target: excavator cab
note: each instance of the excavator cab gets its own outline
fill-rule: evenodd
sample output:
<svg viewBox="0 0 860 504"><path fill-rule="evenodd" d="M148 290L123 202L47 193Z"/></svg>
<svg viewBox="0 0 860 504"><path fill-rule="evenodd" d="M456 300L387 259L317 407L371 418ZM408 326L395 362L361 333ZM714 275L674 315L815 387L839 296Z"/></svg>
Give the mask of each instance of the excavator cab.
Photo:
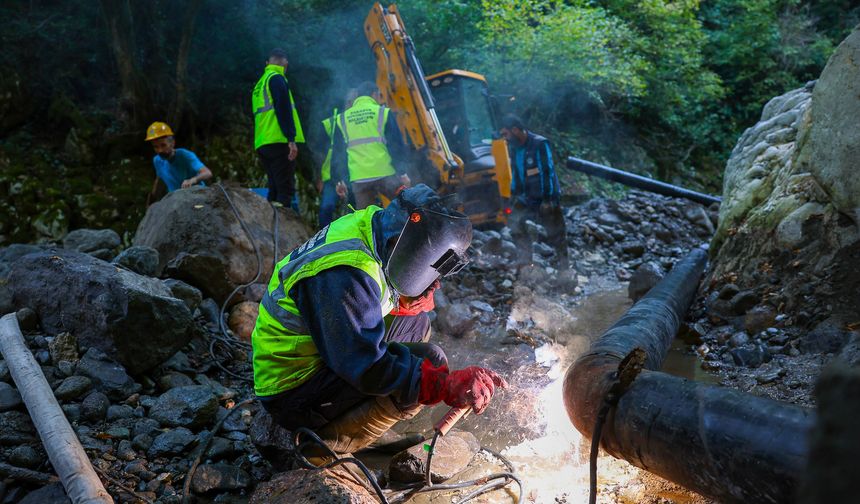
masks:
<svg viewBox="0 0 860 504"><path fill-rule="evenodd" d="M494 139L496 126L485 78L478 74L461 70L449 70L426 78L415 51L415 47L394 4L384 8L377 2L371 9L364 23L365 36L376 61L376 81L384 104L396 113L398 127L418 159L410 170L412 180L426 183L443 194L457 193L467 215L474 225L505 224L509 209L511 173L506 144L503 139Z"/></svg>
<svg viewBox="0 0 860 504"><path fill-rule="evenodd" d="M451 149L463 162L463 182L458 190L467 214L482 222L504 222L510 196L510 165L505 141L498 136L498 125L490 97L488 85L484 76L470 71L451 69L426 77L433 96L440 125Z"/></svg>

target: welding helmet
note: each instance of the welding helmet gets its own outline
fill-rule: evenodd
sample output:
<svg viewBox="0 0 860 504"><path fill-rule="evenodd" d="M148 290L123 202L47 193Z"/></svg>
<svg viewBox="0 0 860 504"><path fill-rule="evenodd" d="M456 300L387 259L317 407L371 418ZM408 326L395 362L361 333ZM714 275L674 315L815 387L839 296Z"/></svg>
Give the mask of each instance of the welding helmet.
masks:
<svg viewBox="0 0 860 504"><path fill-rule="evenodd" d="M470 245L472 236L472 226L468 216L445 207L445 202L426 186L420 185L404 191L386 208L385 212L397 212L405 221L385 265L385 273L391 287L402 296L416 297L422 294L436 279L457 273L469 262L466 251Z"/></svg>

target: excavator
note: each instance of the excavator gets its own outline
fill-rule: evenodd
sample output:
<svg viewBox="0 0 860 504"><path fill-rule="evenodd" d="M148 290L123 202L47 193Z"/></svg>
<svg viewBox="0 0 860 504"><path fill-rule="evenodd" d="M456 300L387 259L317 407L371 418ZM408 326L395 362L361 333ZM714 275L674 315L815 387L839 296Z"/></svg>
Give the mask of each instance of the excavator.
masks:
<svg viewBox="0 0 860 504"><path fill-rule="evenodd" d="M497 137L497 121L486 79L481 74L452 68L426 77L416 54L414 43L408 34L395 4L384 9L380 3L375 3L364 23L365 34L376 61L376 82L385 105L396 112L397 123L404 137L417 155L409 174L413 181L425 183L442 194L457 193L464 212L476 226L489 227L505 223L510 210L511 167L505 140Z"/></svg>

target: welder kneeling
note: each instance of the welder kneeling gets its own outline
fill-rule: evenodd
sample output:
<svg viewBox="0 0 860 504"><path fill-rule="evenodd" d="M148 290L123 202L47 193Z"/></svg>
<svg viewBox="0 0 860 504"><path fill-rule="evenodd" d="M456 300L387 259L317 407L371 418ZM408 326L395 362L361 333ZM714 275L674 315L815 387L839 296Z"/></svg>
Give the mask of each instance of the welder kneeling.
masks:
<svg viewBox="0 0 860 504"><path fill-rule="evenodd" d="M290 430L305 426L315 431L335 453L353 452L371 444L398 421L414 416L422 406L442 402L455 407L470 407L478 414L488 406L496 387L508 385L495 372L477 366L449 372L445 354L439 346L429 342L430 322L426 312L433 309L433 292L439 285L438 278L458 272L468 261L465 253L471 242L472 228L468 217L445 207L438 196L425 185L403 191L385 210L373 205L334 221L279 262L266 290L252 337L255 392L277 423Z"/></svg>

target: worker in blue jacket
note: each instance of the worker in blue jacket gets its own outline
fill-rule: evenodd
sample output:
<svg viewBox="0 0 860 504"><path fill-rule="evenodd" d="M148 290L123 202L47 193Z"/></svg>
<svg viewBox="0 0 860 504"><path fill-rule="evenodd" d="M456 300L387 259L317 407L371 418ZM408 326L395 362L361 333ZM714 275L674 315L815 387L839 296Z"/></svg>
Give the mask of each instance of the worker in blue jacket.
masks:
<svg viewBox="0 0 860 504"><path fill-rule="evenodd" d="M431 189L423 184L404 191L385 209L372 205L335 220L278 263L259 308L259 313L252 337L255 392L264 407L282 427L293 430L299 427L313 428L335 453L350 453L367 446L395 424L416 414L421 407L442 402L455 407L469 407L479 414L488 406L496 387L506 387L506 382L493 371L474 366L450 372L445 354L439 346L429 342L430 322L426 312L433 309L433 293L442 277L456 273L465 265L472 232L469 217L446 208Z"/></svg>
<svg viewBox="0 0 860 504"><path fill-rule="evenodd" d="M544 137L527 130L522 120L514 115L506 115L502 121L501 134L507 140L512 167L511 195L514 205L513 212L509 221L514 232L522 239L525 235L525 220L531 220L544 226L547 232L547 243L555 247L560 266L567 267L568 259L565 222L560 202L560 184L555 170L549 141ZM526 254L525 259L531 259L531 247L519 247Z"/></svg>

